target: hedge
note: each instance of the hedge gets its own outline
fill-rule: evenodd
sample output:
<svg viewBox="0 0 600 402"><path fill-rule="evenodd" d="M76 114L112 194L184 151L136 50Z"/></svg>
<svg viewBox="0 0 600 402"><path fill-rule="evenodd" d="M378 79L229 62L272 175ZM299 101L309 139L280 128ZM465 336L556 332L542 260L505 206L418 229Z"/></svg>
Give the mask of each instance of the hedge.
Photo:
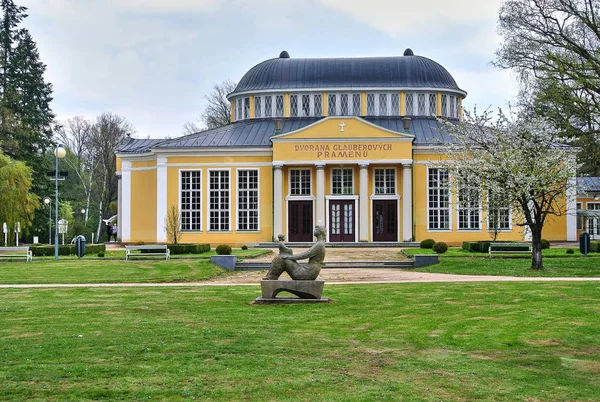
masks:
<svg viewBox="0 0 600 402"><path fill-rule="evenodd" d="M590 241L590 251L593 252L600 253L600 241Z"/></svg>
<svg viewBox="0 0 600 402"><path fill-rule="evenodd" d="M55 248L54 244L51 246L31 246L29 247L32 252L33 256L54 256ZM59 245L58 250L58 254L61 256L76 255L76 249L75 245ZM104 252L106 248L104 244L86 244L86 254L96 254L100 252Z"/></svg>
<svg viewBox="0 0 600 402"><path fill-rule="evenodd" d="M463 241L462 245L462 249L466 251L484 253L489 253L489 248L492 243L491 241L475 241L471 242ZM529 245L525 245L520 248L511 247L505 251L529 251ZM519 243L517 242L505 241L500 243ZM501 247L499 250L504 251Z"/></svg>
<svg viewBox="0 0 600 402"><path fill-rule="evenodd" d="M167 247L170 251L170 254L200 254L205 253L210 251L210 244L168 244ZM141 250L141 253L151 253L153 250Z"/></svg>

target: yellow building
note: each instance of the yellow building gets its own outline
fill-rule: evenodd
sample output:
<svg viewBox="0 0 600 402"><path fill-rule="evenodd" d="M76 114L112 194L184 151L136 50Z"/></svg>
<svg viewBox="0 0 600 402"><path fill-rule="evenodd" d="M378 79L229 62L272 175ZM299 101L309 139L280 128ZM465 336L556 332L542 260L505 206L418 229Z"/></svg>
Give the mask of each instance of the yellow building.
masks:
<svg viewBox="0 0 600 402"><path fill-rule="evenodd" d="M119 231L123 242L166 242L165 221L169 207L176 205L182 216L182 242L226 243L235 245L274 241L281 232L289 242L313 242L312 229L316 223L326 226L328 242L406 242L430 238L455 244L468 240L489 240L493 231L488 222L489 210L460 199L448 184L448 171L434 162L443 158L444 143L450 141L435 117L460 121L462 100L467 96L444 67L407 49L401 57L318 59L294 59L284 52L251 68L228 97L231 102L232 124L170 140L145 140L129 139L119 148L117 169L120 176L119 209ZM550 240L573 240L577 237L575 213L549 222L543 236ZM522 228L514 226L508 208L495 210L500 240L519 240L523 238ZM568 206L575 212L575 202Z"/></svg>

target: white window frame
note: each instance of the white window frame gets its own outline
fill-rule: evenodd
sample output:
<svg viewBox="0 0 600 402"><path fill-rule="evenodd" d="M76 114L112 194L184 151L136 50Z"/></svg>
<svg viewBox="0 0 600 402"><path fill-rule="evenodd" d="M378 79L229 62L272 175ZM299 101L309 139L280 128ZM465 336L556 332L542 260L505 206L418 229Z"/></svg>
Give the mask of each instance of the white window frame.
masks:
<svg viewBox="0 0 600 402"><path fill-rule="evenodd" d="M288 172L288 197L311 197L313 194L312 190L313 180L313 170L309 167L305 167L303 168L300 167L296 168L290 168ZM309 181L309 194L292 194L292 171L308 171ZM302 181L300 176L300 190L303 190L301 185Z"/></svg>
<svg viewBox="0 0 600 402"><path fill-rule="evenodd" d="M323 114L323 97L322 93L315 93L311 94L311 116L316 117L321 117ZM316 103L315 99L317 96L320 100L318 114L316 108Z"/></svg>
<svg viewBox="0 0 600 402"><path fill-rule="evenodd" d="M373 169L373 196L393 196L398 194L398 180L397 171L396 167L390 166L378 166ZM387 182L387 170L393 170L394 184L394 191L390 193L385 191L381 193L377 193L377 182L376 178L378 170L383 170L384 190L390 186Z"/></svg>
<svg viewBox="0 0 600 402"><path fill-rule="evenodd" d="M430 207L430 190L431 190L429 177L430 177L430 169L444 170L448 171L448 169L443 167L429 166L427 168L427 174L426 178L427 182L427 192L426 196L427 204L427 232L448 232L452 231L452 207L451 205L452 201L452 197L451 178L448 172L448 180L447 187L436 187L438 190L438 203L440 203L441 199L439 196L439 190L446 188L448 191L448 199L447 197L448 204L448 208L439 208L441 207L433 208ZM433 228L431 227L430 218L430 212L435 209L439 211L444 210L448 211L448 228L438 228L440 227ZM438 216L438 224L440 223L439 214ZM439 180L439 172L438 174L438 182Z"/></svg>
<svg viewBox="0 0 600 402"><path fill-rule="evenodd" d="M190 228L191 226L191 212L195 211L199 212L199 228L189 229L183 227L183 220L180 227L182 232L202 232L203 228L202 203L203 205L203 174L202 169L179 169L178 198L178 205L180 213L183 216L184 211L182 207L182 196L183 172L199 172L199 178L200 180L199 189L194 191L200 191L200 210L195 210L190 208L189 210L184 210L190 212ZM192 204L192 198L190 194L190 207ZM191 193L192 190L188 190Z"/></svg>
<svg viewBox="0 0 600 402"><path fill-rule="evenodd" d="M274 107L273 103L274 103L273 95L264 95L263 98L263 116L267 118L275 116L274 115ZM269 99L270 107L270 113L267 113L267 98Z"/></svg>
<svg viewBox="0 0 600 402"><path fill-rule="evenodd" d="M462 186L457 182L457 201L456 205L457 215L457 231L473 232L482 230L482 199L481 195L482 191L481 186L470 186L468 185ZM478 202L476 207L470 205L470 200L465 207L463 200L461 200L461 190L473 191L478 194L477 198ZM467 222L469 227L461 228L461 212L463 211L467 213ZM477 219L475 220L471 218L471 211L477 211ZM472 226L476 223L476 227Z"/></svg>
<svg viewBox="0 0 600 402"><path fill-rule="evenodd" d="M243 118L245 119L249 119L250 117L250 98L248 97L244 97L243 100Z"/></svg>
<svg viewBox="0 0 600 402"><path fill-rule="evenodd" d="M260 169L256 168L237 168L236 171L236 231L245 232L260 232ZM240 206L240 202L242 198L240 195L240 172L249 172L251 171L256 172L257 177L256 184L256 189L247 189L248 192L252 191L256 191L256 206L257 204L256 213L257 220L256 225L256 229L244 229L240 228L241 223L240 213L241 209ZM254 211L254 209L249 208L244 211L249 212ZM250 226L248 221L246 226ZM250 195L247 196L250 198Z"/></svg>
<svg viewBox="0 0 600 402"><path fill-rule="evenodd" d="M415 98L415 93L411 92L406 92L404 96L405 98L405 115L408 116L414 116L415 114L416 105ZM409 101L410 98L410 103Z"/></svg>
<svg viewBox="0 0 600 402"><path fill-rule="evenodd" d="M330 195L339 196L347 196L354 195L354 186L355 182L354 173L354 168L349 168L335 167L331 169ZM350 188L351 192L349 193L334 193L334 171L340 171L341 175L341 189L347 188L346 184L344 181L344 171L350 171L351 175L351 184Z"/></svg>
<svg viewBox="0 0 600 402"><path fill-rule="evenodd" d="M207 209L206 213L207 223L207 232L231 232L231 228L232 224L231 220L231 214L232 210L231 206L232 201L231 186L232 177L230 168L217 168L213 169L208 169L207 188ZM227 229L211 229L212 222L211 221L211 214L214 210L211 207L211 190L210 186L211 182L211 172L224 171L228 172L228 187L227 191L229 196L228 209L227 211L229 216L228 225ZM220 221L221 217L219 215L219 228L221 225ZM219 193L224 190L218 189ZM218 211L222 211L219 208Z"/></svg>
<svg viewBox="0 0 600 402"><path fill-rule="evenodd" d="M590 239L594 240L598 239L600 234L600 218L590 217L588 216L586 220L585 230L590 234ZM586 202L586 210L600 211L600 202ZM590 222L595 222L590 229ZM594 208L590 208L591 205Z"/></svg>
<svg viewBox="0 0 600 402"><path fill-rule="evenodd" d="M441 97L441 113L442 117L449 117L449 111L448 113L449 108L448 101L449 95L445 94L442 94Z"/></svg>
<svg viewBox="0 0 600 402"><path fill-rule="evenodd" d="M277 117L284 117L285 115L285 98L283 94L275 94L277 95L273 95L274 101L274 116ZM281 108L279 108L279 105L278 100L281 100Z"/></svg>
<svg viewBox="0 0 600 402"><path fill-rule="evenodd" d="M300 95L298 94L290 94L289 97L289 116L292 117L299 117L299 101ZM293 105L295 102L295 110L293 106Z"/></svg>
<svg viewBox="0 0 600 402"><path fill-rule="evenodd" d="M512 213L510 205L508 204L504 207L500 208L505 210L508 215L508 228L502 228L496 229L491 226L490 222L491 212L489 196L489 190L486 195L487 197L487 212L486 223L488 232L512 232Z"/></svg>
<svg viewBox="0 0 600 402"><path fill-rule="evenodd" d="M437 94L435 93L428 93L427 96L427 102L428 116L436 116L437 114Z"/></svg>
<svg viewBox="0 0 600 402"><path fill-rule="evenodd" d="M262 96L255 96L254 99L254 118L262 118L264 113L263 112L263 107Z"/></svg>

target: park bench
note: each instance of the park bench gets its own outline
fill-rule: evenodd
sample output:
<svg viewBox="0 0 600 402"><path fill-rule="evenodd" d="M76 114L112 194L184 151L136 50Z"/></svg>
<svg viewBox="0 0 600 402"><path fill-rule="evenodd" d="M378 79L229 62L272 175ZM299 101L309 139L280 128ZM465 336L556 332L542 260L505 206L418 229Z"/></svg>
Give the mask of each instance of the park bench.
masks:
<svg viewBox="0 0 600 402"><path fill-rule="evenodd" d="M145 256L152 255L165 255L165 259L169 261L170 255L170 251L166 245L162 244L157 244L153 245L132 245L126 246L126 261L133 257ZM133 252L138 251L140 252Z"/></svg>
<svg viewBox="0 0 600 402"><path fill-rule="evenodd" d="M0 247L0 258L26 258L26 262L32 261L32 251L28 249L30 248L25 246L26 247Z"/></svg>
<svg viewBox="0 0 600 402"><path fill-rule="evenodd" d="M490 243L489 250L489 258L491 258L493 254L519 254L531 253L531 245L528 243Z"/></svg>

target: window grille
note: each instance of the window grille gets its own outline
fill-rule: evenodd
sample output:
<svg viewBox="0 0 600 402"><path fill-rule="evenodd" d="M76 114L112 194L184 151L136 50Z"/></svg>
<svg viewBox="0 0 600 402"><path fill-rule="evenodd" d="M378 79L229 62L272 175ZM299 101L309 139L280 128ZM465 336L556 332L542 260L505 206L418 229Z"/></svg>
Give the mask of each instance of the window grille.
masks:
<svg viewBox="0 0 600 402"><path fill-rule="evenodd" d="M348 111L349 105L348 98L348 94L340 94L340 115L342 116L346 116L349 114Z"/></svg>
<svg viewBox="0 0 600 402"><path fill-rule="evenodd" d="M298 95L291 95L289 96L290 104L290 117L297 117L298 115Z"/></svg>
<svg viewBox="0 0 600 402"><path fill-rule="evenodd" d="M251 170L238 170L238 177L238 230L259 230L259 225L258 219L259 213L259 196L258 173L257 169Z"/></svg>
<svg viewBox="0 0 600 402"><path fill-rule="evenodd" d="M322 116L322 95L320 94L317 94L313 95L313 116L318 116L316 117Z"/></svg>
<svg viewBox="0 0 600 402"><path fill-rule="evenodd" d="M282 95L277 95L275 96L276 108L276 114L275 112L276 117L283 117L284 115L284 96Z"/></svg>
<svg viewBox="0 0 600 402"><path fill-rule="evenodd" d="M488 191L488 230L511 230L510 213L510 204L506 196L499 194L494 194L490 191Z"/></svg>
<svg viewBox="0 0 600 402"><path fill-rule="evenodd" d="M265 96L265 110L264 117L271 117L273 116L272 103L272 96L268 95L269 96Z"/></svg>
<svg viewBox="0 0 600 402"><path fill-rule="evenodd" d="M257 95L254 99L254 117L257 118L258 118L262 117L262 98L258 96Z"/></svg>
<svg viewBox="0 0 600 402"><path fill-rule="evenodd" d="M328 94L328 115L331 116L336 116L337 114L337 98L336 94Z"/></svg>
<svg viewBox="0 0 600 402"><path fill-rule="evenodd" d="M413 94L411 93L406 93L405 96L405 115L410 116L414 115L413 100Z"/></svg>
<svg viewBox="0 0 600 402"><path fill-rule="evenodd" d="M242 102L244 100L240 99L237 99L236 102L236 114L235 119L236 121L241 120L243 119L242 114L243 105Z"/></svg>
<svg viewBox="0 0 600 402"><path fill-rule="evenodd" d="M437 95L435 94L429 94L429 115L432 116L436 116L437 114Z"/></svg>
<svg viewBox="0 0 600 402"><path fill-rule="evenodd" d="M379 116L387 116L388 114L387 106L388 106L387 98L388 98L387 94L379 94L379 98L378 96L379 102Z"/></svg>
<svg viewBox="0 0 600 402"><path fill-rule="evenodd" d="M375 110L375 94L367 94L367 115L372 116L376 115Z"/></svg>
<svg viewBox="0 0 600 402"><path fill-rule="evenodd" d="M394 116L398 116L400 112L399 98L399 94L395 93L391 95L391 111L390 115Z"/></svg>
<svg viewBox="0 0 600 402"><path fill-rule="evenodd" d="M600 234L600 219L595 217L587 217L587 230L590 235L595 237ZM587 210L591 210L593 211L600 210L600 203L595 203L587 202L586 204Z"/></svg>
<svg viewBox="0 0 600 402"><path fill-rule="evenodd" d="M303 94L305 95L301 95L302 105L302 111L301 116L305 117L309 117L310 115L310 95L309 95Z"/></svg>
<svg viewBox="0 0 600 402"><path fill-rule="evenodd" d="M311 169L290 169L290 195L294 195L298 196L303 195L311 195Z"/></svg>
<svg viewBox="0 0 600 402"><path fill-rule="evenodd" d="M387 195L396 194L396 172L394 168L378 168L374 170L375 180L375 195Z"/></svg>
<svg viewBox="0 0 600 402"><path fill-rule="evenodd" d="M248 97L246 98L244 98L244 119L248 119L250 116L250 98Z"/></svg>
<svg viewBox="0 0 600 402"><path fill-rule="evenodd" d="M201 221L201 204L202 200L201 195L201 171L181 171L181 187L180 191L181 203L181 230L202 230Z"/></svg>
<svg viewBox="0 0 600 402"><path fill-rule="evenodd" d="M475 230L480 229L480 196L481 190L479 187L464 185L458 189L458 228L461 230Z"/></svg>
<svg viewBox="0 0 600 402"><path fill-rule="evenodd" d="M455 117L455 96L449 96L449 117Z"/></svg>
<svg viewBox="0 0 600 402"><path fill-rule="evenodd" d="M450 194L448 170L440 168L428 168L428 228L432 230L446 230L450 229Z"/></svg>
<svg viewBox="0 0 600 402"><path fill-rule="evenodd" d="M353 94L352 97L352 114L356 116L360 116L361 114L361 94Z"/></svg>
<svg viewBox="0 0 600 402"><path fill-rule="evenodd" d="M441 101L442 105L441 106L442 110L441 112L443 117L448 117L448 99L447 101L448 96L446 95L441 95Z"/></svg>
<svg viewBox="0 0 600 402"><path fill-rule="evenodd" d="M417 94L417 115L421 116L425 116L427 114L426 111L425 94Z"/></svg>
<svg viewBox="0 0 600 402"><path fill-rule="evenodd" d="M353 169L349 168L340 169L332 169L332 193L335 195L344 195L353 194Z"/></svg>
<svg viewBox="0 0 600 402"><path fill-rule="evenodd" d="M209 230L220 231L228 231L230 228L229 222L230 218L229 203L229 196L230 192L229 185L229 171L225 170L214 170L209 172L209 226Z"/></svg>

